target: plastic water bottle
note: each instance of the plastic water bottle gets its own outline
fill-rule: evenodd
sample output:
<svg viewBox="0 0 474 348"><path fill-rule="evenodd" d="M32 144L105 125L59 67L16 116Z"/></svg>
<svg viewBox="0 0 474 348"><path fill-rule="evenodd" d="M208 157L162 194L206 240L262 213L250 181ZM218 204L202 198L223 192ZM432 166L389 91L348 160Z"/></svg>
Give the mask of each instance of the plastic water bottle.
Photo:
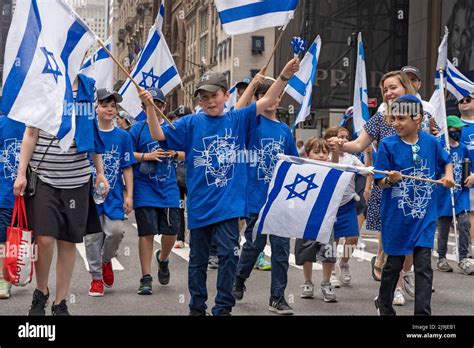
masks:
<svg viewBox="0 0 474 348"><path fill-rule="evenodd" d="M94 193L93 197L96 204L101 204L105 201L106 195L106 189L105 184L101 182L98 186L95 192Z"/></svg>

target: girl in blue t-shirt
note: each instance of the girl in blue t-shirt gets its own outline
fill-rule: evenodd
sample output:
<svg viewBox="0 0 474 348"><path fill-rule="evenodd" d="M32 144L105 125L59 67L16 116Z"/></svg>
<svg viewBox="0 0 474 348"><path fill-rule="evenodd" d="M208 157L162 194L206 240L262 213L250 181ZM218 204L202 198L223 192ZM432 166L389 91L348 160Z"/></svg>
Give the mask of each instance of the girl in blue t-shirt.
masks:
<svg viewBox="0 0 474 348"><path fill-rule="evenodd" d="M415 315L431 315L432 272L431 263L431 254L438 215L434 183L402 177L401 174L428 179L437 179L444 170L445 176L438 182L447 188L454 187L453 167L448 154L434 136L420 131L423 112L421 101L413 95L408 94L398 98L391 106L391 118L397 134L383 139L379 146L376 164L378 170L390 172L387 174L375 174L374 181L382 191L382 202L380 211L382 220L382 247L387 256L387 260L383 270L379 294L374 301L379 315L396 315L392 305L396 284L406 256L412 253L414 258L415 280L417 287L415 294Z"/></svg>

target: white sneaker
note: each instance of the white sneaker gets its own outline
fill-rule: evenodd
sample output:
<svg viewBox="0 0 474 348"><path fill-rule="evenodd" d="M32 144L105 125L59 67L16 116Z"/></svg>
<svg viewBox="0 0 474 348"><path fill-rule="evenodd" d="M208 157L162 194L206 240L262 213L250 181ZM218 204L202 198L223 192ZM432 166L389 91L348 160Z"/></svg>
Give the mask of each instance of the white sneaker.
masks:
<svg viewBox="0 0 474 348"><path fill-rule="evenodd" d="M351 275L348 263L344 263L340 260L336 265L336 274L341 285L348 286L350 285L351 279Z"/></svg>
<svg viewBox="0 0 474 348"><path fill-rule="evenodd" d="M310 281L306 281L302 286L301 284L302 292L300 296L301 298L305 298L310 299L314 298L314 284Z"/></svg>
<svg viewBox="0 0 474 348"><path fill-rule="evenodd" d="M8 282L2 277L0 277L0 299L9 299L11 295L11 290L12 284Z"/></svg>
<svg viewBox="0 0 474 348"><path fill-rule="evenodd" d="M400 306L404 306L406 302L401 288L396 288L395 292L394 293L393 305Z"/></svg>
<svg viewBox="0 0 474 348"><path fill-rule="evenodd" d="M333 271L330 278L330 282L332 287L336 288L340 288L340 284L335 271Z"/></svg>

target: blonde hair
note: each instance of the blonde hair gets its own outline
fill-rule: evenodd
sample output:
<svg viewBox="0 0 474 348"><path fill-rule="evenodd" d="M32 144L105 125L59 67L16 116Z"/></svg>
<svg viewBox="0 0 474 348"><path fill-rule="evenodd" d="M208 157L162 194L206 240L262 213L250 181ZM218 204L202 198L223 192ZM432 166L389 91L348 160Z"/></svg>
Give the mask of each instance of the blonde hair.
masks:
<svg viewBox="0 0 474 348"><path fill-rule="evenodd" d="M329 155L330 151L330 150L329 146L324 139L319 138L315 137L312 137L306 142L305 146L305 150L306 154L309 154L312 150L316 153L320 152L321 151L326 151Z"/></svg>
<svg viewBox="0 0 474 348"><path fill-rule="evenodd" d="M380 82L380 88L384 105L385 103L385 121L387 125L390 125L392 119L391 114L391 109L386 99L385 98L383 90L384 90L384 82L388 79L393 77L397 77L399 82L405 90L405 94L409 94L416 95L417 93L410 80L406 74L399 70L395 71L391 71L383 75L383 76Z"/></svg>

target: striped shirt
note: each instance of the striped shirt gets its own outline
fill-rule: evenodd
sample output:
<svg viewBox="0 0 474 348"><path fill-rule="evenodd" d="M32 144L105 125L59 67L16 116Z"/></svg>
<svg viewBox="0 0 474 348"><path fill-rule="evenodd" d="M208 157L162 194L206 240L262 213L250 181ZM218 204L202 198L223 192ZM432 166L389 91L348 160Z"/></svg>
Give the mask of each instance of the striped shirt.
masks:
<svg viewBox="0 0 474 348"><path fill-rule="evenodd" d="M40 130L38 140L36 144L30 164L31 168L36 168L41 160L45 152L47 152L37 171L39 177L43 182L48 184L53 187L60 189L72 189L80 187L87 183L90 179L91 173L91 166L86 152L78 153L75 140L67 152L62 152L57 138L45 132ZM48 149L50 143L52 144Z"/></svg>

